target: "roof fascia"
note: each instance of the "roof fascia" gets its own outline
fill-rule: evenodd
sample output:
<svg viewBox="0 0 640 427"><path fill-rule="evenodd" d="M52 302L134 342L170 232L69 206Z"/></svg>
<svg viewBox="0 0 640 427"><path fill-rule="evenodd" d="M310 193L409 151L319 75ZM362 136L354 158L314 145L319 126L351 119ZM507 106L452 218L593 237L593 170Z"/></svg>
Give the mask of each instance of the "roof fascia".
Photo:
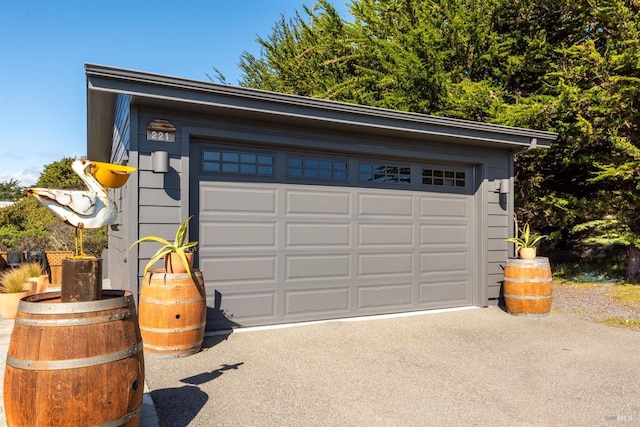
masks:
<svg viewBox="0 0 640 427"><path fill-rule="evenodd" d="M556 133L414 113L278 93L208 82L199 81L125 69L91 64L85 64L88 92L88 113L92 120L104 121L93 110L95 104L89 101L99 92L112 93L114 98L116 93L126 93L135 97L137 102L143 103L147 101L186 104L198 108L218 108L242 110L246 112L288 116L288 117L386 129L390 131L411 132L467 141L475 141L510 149L547 147L558 137ZM89 142L97 137L89 132Z"/></svg>

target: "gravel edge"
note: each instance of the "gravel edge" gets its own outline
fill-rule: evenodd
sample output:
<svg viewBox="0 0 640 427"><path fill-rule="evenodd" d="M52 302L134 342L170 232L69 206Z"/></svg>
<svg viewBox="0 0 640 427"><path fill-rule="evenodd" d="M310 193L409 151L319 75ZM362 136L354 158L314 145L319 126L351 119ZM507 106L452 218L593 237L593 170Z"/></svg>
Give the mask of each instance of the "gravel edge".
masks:
<svg viewBox="0 0 640 427"><path fill-rule="evenodd" d="M629 319L640 322L640 306L633 306L622 303L611 296L611 290L615 286L613 283L593 284L583 284L571 282L559 284L554 283L553 288L552 313L558 313L582 318L590 321L597 322L610 318ZM640 326L625 326L625 329L632 329L640 332Z"/></svg>

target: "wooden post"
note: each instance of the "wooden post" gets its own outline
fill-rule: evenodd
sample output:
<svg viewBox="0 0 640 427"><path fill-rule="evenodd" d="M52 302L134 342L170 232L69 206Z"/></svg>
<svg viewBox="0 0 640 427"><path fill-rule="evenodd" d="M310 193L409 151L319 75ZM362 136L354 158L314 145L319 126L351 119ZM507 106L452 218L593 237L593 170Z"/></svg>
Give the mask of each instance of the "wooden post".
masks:
<svg viewBox="0 0 640 427"><path fill-rule="evenodd" d="M68 259L62 259L61 302L80 302L100 300L102 292L102 259L97 258L81 259Z"/></svg>

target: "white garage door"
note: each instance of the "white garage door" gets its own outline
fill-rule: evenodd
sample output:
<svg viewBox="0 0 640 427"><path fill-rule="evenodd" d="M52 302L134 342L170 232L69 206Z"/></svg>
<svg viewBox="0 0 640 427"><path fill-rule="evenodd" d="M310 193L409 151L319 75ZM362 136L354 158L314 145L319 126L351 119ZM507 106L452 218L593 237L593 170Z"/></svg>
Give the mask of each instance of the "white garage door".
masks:
<svg viewBox="0 0 640 427"><path fill-rule="evenodd" d="M469 194L467 182L456 192L437 192L328 185L312 185L271 182L203 182L199 183L199 261L206 280L209 307L219 308L232 323L244 326L261 325L471 305L473 284L473 195ZM419 173L435 175L431 182L440 185L439 177L444 178L446 171L427 166ZM229 325L209 318L209 328L225 328ZM361 178L366 178L367 167L359 166ZM469 181L472 174L468 171L458 175ZM222 165L213 165L214 170L223 169Z"/></svg>

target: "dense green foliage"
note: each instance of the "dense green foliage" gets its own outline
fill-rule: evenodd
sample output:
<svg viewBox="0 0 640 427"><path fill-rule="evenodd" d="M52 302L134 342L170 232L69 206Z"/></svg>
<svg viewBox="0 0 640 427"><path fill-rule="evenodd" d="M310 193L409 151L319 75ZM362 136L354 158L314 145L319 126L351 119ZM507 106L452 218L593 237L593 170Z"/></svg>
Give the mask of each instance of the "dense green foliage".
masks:
<svg viewBox="0 0 640 427"><path fill-rule="evenodd" d="M550 150L538 150L518 156L516 167L516 210L520 220L549 235L551 247L574 249L584 243L602 245L622 244L629 248L628 279L640 281L640 139L639 130L640 56L640 1L630 0L351 0L351 21L344 21L327 0L320 0L314 7L303 7L303 13L277 22L268 38L257 38L262 50L258 57L244 52L240 63L243 86L402 110L553 131L561 135Z"/></svg>
<svg viewBox="0 0 640 427"><path fill-rule="evenodd" d="M74 158L66 157L58 161L53 162L45 166L43 171L34 187L43 188L51 188L75 190L86 190L85 186L81 179L75 174L71 168Z"/></svg>
<svg viewBox="0 0 640 427"><path fill-rule="evenodd" d="M74 227L64 224L32 197L23 196L14 204L8 207L0 209L0 251L15 250L43 250L47 251L74 250L75 246L74 240L75 234ZM71 168L72 158L64 158L46 166L34 187L68 189L84 189L84 184ZM107 229L105 227L98 229L84 229L84 248L87 254L99 256L107 245Z"/></svg>
<svg viewBox="0 0 640 427"><path fill-rule="evenodd" d="M16 179L11 179L8 181L0 182L0 201L16 201L24 195L25 190Z"/></svg>

